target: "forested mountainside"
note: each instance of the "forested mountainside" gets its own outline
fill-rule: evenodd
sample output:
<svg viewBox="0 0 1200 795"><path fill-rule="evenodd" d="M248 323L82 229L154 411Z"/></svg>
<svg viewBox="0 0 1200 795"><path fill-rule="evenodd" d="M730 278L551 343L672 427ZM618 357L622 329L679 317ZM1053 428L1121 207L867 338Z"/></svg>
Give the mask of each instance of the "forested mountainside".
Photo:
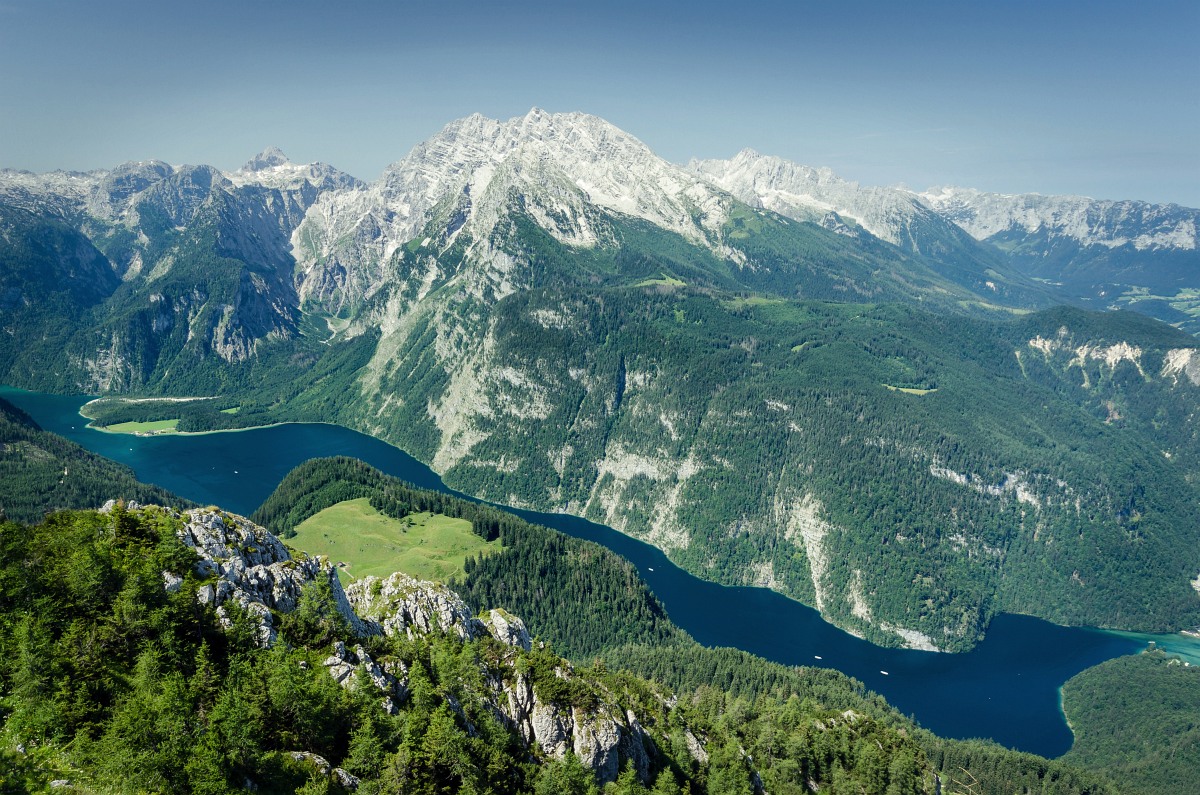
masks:
<svg viewBox="0 0 1200 795"><path fill-rule="evenodd" d="M405 577L369 578L343 589L328 561L294 555L264 529L214 508L180 511L154 507L54 514L38 525L0 524L0 703L5 729L2 753L5 791L41 790L54 778L61 791L228 792L252 786L262 792L447 791L569 793L659 793L1027 791L1074 793L1116 792L1110 783L1064 765L979 742L945 741L927 734L837 672L784 668L737 652L702 649L671 625L636 574L609 552L479 505L408 488L351 460L307 463L263 508L283 524L332 499L365 492L389 510L445 510L469 517L479 532L501 534L504 577L558 584L588 578L589 587L573 589L574 611L561 615L566 603L514 592L513 599L543 606L545 632L497 605L474 612L446 587ZM544 639L577 630L585 641L571 661L559 658ZM645 610L613 610L612 594L622 592ZM293 516L282 506L289 497L308 507ZM647 680L637 670L661 672Z"/></svg>
<svg viewBox="0 0 1200 795"><path fill-rule="evenodd" d="M696 574L727 583L766 585L817 607L830 621L879 643L962 651L976 643L997 611L1025 612L1064 623L1166 631L1200 623L1196 403L1200 378L1194 337L1138 315L1049 308L1057 295L913 196L872 194L818 173L810 195L800 167L677 167L660 159L635 138L593 116L535 112L503 123L475 116L453 123L366 186L327 166L298 166L270 151L234 173L149 162L91 174L1 175L0 210L13 218L0 250L12 279L0 317L0 371L10 384L51 389L222 398L221 406L149 404L193 429L296 419L338 422L390 441L429 463L450 485L497 502L580 514L649 541ZM830 207L818 217L796 204L806 195ZM114 278L90 277L100 256ZM129 407L100 408L109 421Z"/></svg>
<svg viewBox="0 0 1200 795"><path fill-rule="evenodd" d="M471 336L471 313L434 314L415 323L403 345L367 375L367 392L343 416L352 424L398 443L432 465L456 488L510 504L577 513L649 541L698 574L727 583L768 585L816 606L831 620L880 642L901 638L924 647L967 649L996 610L1027 612L1064 623L1168 628L1196 623L1200 599L1189 584L1197 575L1194 468L1196 385L1186 373L1195 347L1190 337L1135 317L1112 319L1057 312L1006 323L950 319L910 309L727 298L680 290L637 290L586 299L551 290L511 297L487 316L481 346L443 341Z"/></svg>
<svg viewBox="0 0 1200 795"><path fill-rule="evenodd" d="M1137 793L1187 792L1200 780L1200 730L1196 717L1200 712L1200 668L1155 649L1139 655L1117 658L1079 673L1063 687L1063 707L1076 735L1075 744L1064 760L1108 775L1122 782L1122 791Z"/></svg>
<svg viewBox="0 0 1200 795"><path fill-rule="evenodd" d="M57 435L41 430L29 416L6 400L0 399L0 512L11 521L38 522L49 512L65 509L94 508L115 497L147 504L167 504L190 508L191 503L158 487L139 482L129 468L92 453Z"/></svg>

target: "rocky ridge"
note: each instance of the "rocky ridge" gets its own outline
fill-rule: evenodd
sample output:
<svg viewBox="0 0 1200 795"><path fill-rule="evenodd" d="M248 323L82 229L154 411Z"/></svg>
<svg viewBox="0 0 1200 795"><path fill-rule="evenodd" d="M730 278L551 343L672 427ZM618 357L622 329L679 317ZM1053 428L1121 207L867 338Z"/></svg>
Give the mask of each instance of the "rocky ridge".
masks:
<svg viewBox="0 0 1200 795"><path fill-rule="evenodd" d="M820 222L832 214L854 223L871 234L890 243L903 246L909 236L908 229L918 223L938 223L938 217L916 197L899 190L883 187L866 187L840 178L827 168L813 168L772 156L767 156L746 148L729 160L692 160L688 165L689 170L730 192L750 205L765 208L793 219Z"/></svg>
<svg viewBox="0 0 1200 795"><path fill-rule="evenodd" d="M1129 246L1138 251L1171 249L1194 252L1200 243L1197 227L1200 211L1178 206L1127 200L1121 201L1097 200L1082 196L1060 196L1033 194L1003 194L958 187L937 187L913 196L981 241L1009 232L1031 234L1042 232L1052 237L1069 238L1085 246L1101 246L1110 249Z"/></svg>
<svg viewBox="0 0 1200 795"><path fill-rule="evenodd" d="M381 635L413 638L432 633L444 633L466 641L484 640L497 644L492 664L484 674L485 689L477 694L502 723L510 727L538 757L562 759L569 750L603 782L615 781L622 765L628 763L647 784L651 779L651 758L656 754L654 734L645 724L657 724L659 716L640 716L626 705L626 699L596 682L587 683L597 696L594 706L585 709L563 701L557 693L545 694L522 658L543 644L535 644L521 619L497 607L476 618L458 595L445 586L396 573L386 578L368 577L342 589L333 566L323 557L293 557L278 538L245 518L210 508L181 512L177 538L197 555L194 572L207 580L196 593L199 602L214 605L225 626L232 624L226 606L236 603L256 624L259 643L267 647L279 639L273 616L296 609L302 589L313 583L327 584L333 604L357 636ZM382 709L394 715L410 694L407 665L397 659L375 659L360 645L337 641L323 665L333 679L345 687L370 687L379 692ZM560 659L552 674L567 685L579 676L568 662ZM708 758L704 745L691 731L686 731L690 751L698 761ZM183 581L179 573L163 572L164 588L177 591ZM335 771L346 787L355 782ZM670 700L659 696L662 707L670 707ZM309 759L320 768L323 759ZM113 510L112 501L103 510Z"/></svg>
<svg viewBox="0 0 1200 795"><path fill-rule="evenodd" d="M599 118L579 113L554 114L535 108L524 116L500 122L477 114L455 121L386 169L380 179L363 189L327 193L313 206L291 239L302 281L301 296L339 306L368 297L394 257L407 244L419 242L419 249L446 251L461 235L469 239L467 257L483 267L504 268L506 264L491 238L515 206L530 215L543 230L562 243L581 249L616 243L608 217L638 218L736 261L740 255L721 241L731 198L688 171L659 158L639 140Z"/></svg>

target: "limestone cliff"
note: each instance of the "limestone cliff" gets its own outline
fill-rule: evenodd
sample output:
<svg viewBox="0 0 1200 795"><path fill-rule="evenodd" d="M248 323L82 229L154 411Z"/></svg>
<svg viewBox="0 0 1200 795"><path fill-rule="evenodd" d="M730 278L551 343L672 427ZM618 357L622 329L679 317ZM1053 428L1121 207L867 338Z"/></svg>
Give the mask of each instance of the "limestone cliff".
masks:
<svg viewBox="0 0 1200 795"><path fill-rule="evenodd" d="M360 640L375 635L414 639L434 633L484 645L480 674L481 688L466 691L520 737L535 759L562 759L570 751L603 782L612 782L627 764L648 784L674 699L656 692L651 703L581 673L533 640L523 620L498 607L475 617L459 595L443 584L418 580L398 571L385 578L367 577L342 589L333 566L323 557L293 556L276 536L244 518L211 507L179 513L178 539L197 554L194 571L206 580L196 595L200 602L214 605L227 627L232 623L226 607L233 602L257 623L259 643L265 646L278 642L277 617L297 609L303 588L313 583L327 583L333 605ZM368 687L378 691L382 710L395 715L410 695L409 667L396 658L375 658L362 644L338 640L324 662L325 671L344 688ZM685 726L685 737L692 757L701 762L709 756L703 742ZM183 581L179 572L163 572L164 589L177 590ZM465 720L461 704L445 693L446 702Z"/></svg>

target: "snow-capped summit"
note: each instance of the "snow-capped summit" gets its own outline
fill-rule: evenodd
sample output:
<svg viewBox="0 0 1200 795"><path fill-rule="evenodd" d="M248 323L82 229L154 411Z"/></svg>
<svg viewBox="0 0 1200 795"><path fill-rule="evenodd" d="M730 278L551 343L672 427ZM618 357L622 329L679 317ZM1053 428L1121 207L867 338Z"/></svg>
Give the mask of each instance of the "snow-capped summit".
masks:
<svg viewBox="0 0 1200 795"><path fill-rule="evenodd" d="M865 187L838 177L829 168L814 168L771 156L762 155L751 149L744 149L731 159L691 160L688 168L751 205L765 208L795 219L818 222L831 211L846 219L851 219L876 237L903 246L907 229L915 220L930 213L914 196L893 188Z"/></svg>
<svg viewBox="0 0 1200 795"><path fill-rule="evenodd" d="M475 114L452 122L385 169L379 179L368 185L324 163L294 164L278 147L269 146L234 172L148 160L87 173L0 171L0 204L65 216L79 215L136 232L137 245L122 250L118 271L138 275L138 255L165 220L178 232L202 212L256 228L238 241L273 239L269 260L294 258L298 294L337 310L371 295L387 280L409 273L418 259L430 285L451 275L437 271L442 253L461 243L461 250L444 261L490 273L498 295L520 288L521 232L531 223L562 244L577 249L619 246L631 220L671 233L739 267L760 267L738 241L738 201L828 229L882 251L880 240L900 247L942 276L971 291L1026 304L1044 301L1043 288L1028 278L1061 286L1063 270L1078 271L1097 301L1112 291L1107 285L1156 287L1141 275L1166 268L1172 295L1191 287L1200 211L1138 202L1099 202L1079 197L992 194L948 187L920 193L897 187L865 187L832 173L745 149L729 160L694 160L685 167L666 162L634 136L595 116L533 109L521 116L501 121ZM1095 257L1112 254L1102 277L1093 278ZM1169 267L1145 257L1163 253Z"/></svg>
<svg viewBox="0 0 1200 795"><path fill-rule="evenodd" d="M248 161L236 172L226 173L225 177L237 186L257 186L284 191L301 191L306 194L305 205L315 199L317 192L335 189L358 188L363 184L352 176L324 163L297 164L292 162L277 146L269 146Z"/></svg>
<svg viewBox="0 0 1200 795"><path fill-rule="evenodd" d="M1048 196L1037 194L1009 195L955 187L936 187L919 195L930 206L957 224L978 240L985 240L999 234L1041 234L1049 238L1066 238L1084 246L1097 246L1111 249L1130 246L1136 250L1196 250L1200 242L1197 225L1200 220L1200 211L1173 205L1151 204L1139 201L1108 201L1079 196Z"/></svg>
<svg viewBox="0 0 1200 795"><path fill-rule="evenodd" d="M277 147L272 145L268 147L245 163L239 171L246 172L255 172L284 165L291 163L286 155Z"/></svg>
<svg viewBox="0 0 1200 795"><path fill-rule="evenodd" d="M867 233L920 257L941 275L972 291L1004 296L1017 303L1044 300L1030 291L1031 283L1005 265L1003 255L973 238L909 190L897 187L867 187L842 179L827 168L814 168L744 149L730 160L692 160L688 168L751 206L764 208L797 220L811 222L846 235L858 234L845 222L849 221Z"/></svg>
<svg viewBox="0 0 1200 795"><path fill-rule="evenodd" d="M465 232L476 242L488 240L496 224L516 205L554 238L573 247L592 247L608 239L604 212L641 219L698 244L718 249L730 198L701 178L656 156L642 141L597 117L581 113L550 113L538 108L504 122L476 114L452 122L385 170L380 179L363 190L327 194L316 203L293 238L300 267L383 263L407 242L424 237L427 226L436 221L446 236L443 245Z"/></svg>
<svg viewBox="0 0 1200 795"><path fill-rule="evenodd" d="M447 195L464 191L476 205L496 179L525 183L533 194L548 186L541 179L555 178L557 189L577 190L584 201L622 214L637 217L697 240L703 237L694 222L690 209L711 199L712 191L684 170L658 157L641 141L600 118L582 113L550 113L535 107L524 116L500 122L477 114L455 121L386 170L381 181L383 192L416 214L427 210Z"/></svg>

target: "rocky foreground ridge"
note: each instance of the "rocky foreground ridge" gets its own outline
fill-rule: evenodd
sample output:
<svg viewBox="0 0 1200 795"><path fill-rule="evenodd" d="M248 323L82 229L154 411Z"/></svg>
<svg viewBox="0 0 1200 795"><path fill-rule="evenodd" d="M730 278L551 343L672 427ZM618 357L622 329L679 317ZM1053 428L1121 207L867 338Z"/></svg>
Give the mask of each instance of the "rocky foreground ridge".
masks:
<svg viewBox="0 0 1200 795"><path fill-rule="evenodd" d="M496 652L483 675L484 689L477 694L500 722L516 732L535 758L563 759L570 751L603 782L615 781L626 764L649 784L653 756L674 699L657 693L658 714L638 714L628 696L577 675L569 662L556 658L552 683L539 682L526 657L532 652L546 652L544 645L533 640L522 619L496 607L476 617L458 595L442 584L417 580L399 571L385 578L366 577L342 589L334 566L324 557L293 556L276 536L242 517L210 507L177 513L182 525L175 531L180 541L198 555L193 571L205 579L196 596L200 602L213 605L227 628L234 620L230 608L235 604L255 625L259 645L270 646L278 641L277 620L298 608L303 590L315 584L328 587L332 605L359 639L377 635L413 638L435 632L491 644ZM382 710L394 715L411 695L408 668L401 660L374 659L362 645L336 641L323 666L342 687L377 689ZM703 765L709 759L705 741L685 727L684 734L690 755ZM184 581L179 572L162 572L165 589L178 590ZM570 704L563 694L582 690L588 691L587 706ZM339 769L332 771L345 786L355 785L354 777ZM450 703L453 710L471 727L461 704ZM310 754L313 765L329 768L325 760ZM130 505L133 510L163 510ZM111 501L102 510L111 511L115 503Z"/></svg>

